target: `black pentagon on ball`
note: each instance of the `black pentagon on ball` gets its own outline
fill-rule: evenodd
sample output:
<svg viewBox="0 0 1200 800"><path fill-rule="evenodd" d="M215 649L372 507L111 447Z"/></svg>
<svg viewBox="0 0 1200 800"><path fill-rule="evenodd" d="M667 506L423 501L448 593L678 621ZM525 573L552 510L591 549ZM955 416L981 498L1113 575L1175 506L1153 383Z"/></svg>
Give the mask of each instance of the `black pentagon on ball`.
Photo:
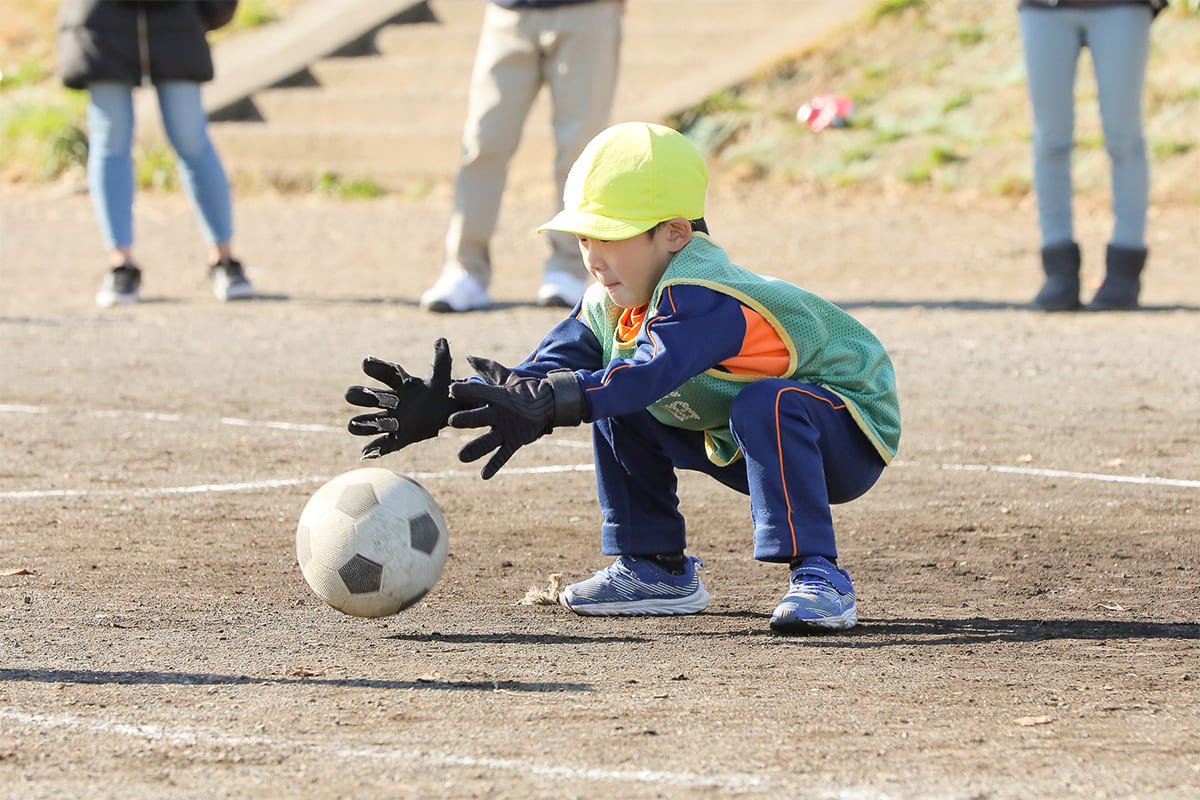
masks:
<svg viewBox="0 0 1200 800"><path fill-rule="evenodd" d="M359 554L357 554L338 569L338 573L348 590L352 594L361 594L378 591L382 586L383 565Z"/></svg>
<svg viewBox="0 0 1200 800"><path fill-rule="evenodd" d="M427 555L432 554L437 545L440 535L440 528L428 512L423 512L409 520L410 534L410 541L412 549L419 551Z"/></svg>

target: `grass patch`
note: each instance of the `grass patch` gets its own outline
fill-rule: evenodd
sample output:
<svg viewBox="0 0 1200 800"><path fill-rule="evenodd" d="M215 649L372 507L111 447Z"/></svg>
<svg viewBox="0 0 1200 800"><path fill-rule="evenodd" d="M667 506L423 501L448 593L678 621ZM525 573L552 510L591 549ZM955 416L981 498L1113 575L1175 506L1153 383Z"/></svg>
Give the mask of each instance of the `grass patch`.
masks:
<svg viewBox="0 0 1200 800"><path fill-rule="evenodd" d="M881 128L874 131L871 141L875 145L884 145L900 141L908 136L908 132L895 128Z"/></svg>
<svg viewBox="0 0 1200 800"><path fill-rule="evenodd" d="M902 173L901 177L904 182L910 185L924 185L930 182L932 175L932 167L928 162L923 162L919 164L911 166Z"/></svg>
<svg viewBox="0 0 1200 800"><path fill-rule="evenodd" d="M969 90L963 90L945 101L942 106L942 113L946 114L969 105L974 96L973 92Z"/></svg>
<svg viewBox="0 0 1200 800"><path fill-rule="evenodd" d="M841 160L847 164L870 160L875 154L873 149L866 147L852 147L841 152Z"/></svg>
<svg viewBox="0 0 1200 800"><path fill-rule="evenodd" d="M959 44L965 46L973 46L982 42L985 38L985 33L981 26L975 25L957 29L954 34L954 40Z"/></svg>
<svg viewBox="0 0 1200 800"><path fill-rule="evenodd" d="M1013 198L1020 198L1028 196L1032 191L1032 184L1028 177L1016 175L1007 175L996 179L988 184L988 193L994 196Z"/></svg>
<svg viewBox="0 0 1200 800"><path fill-rule="evenodd" d="M7 65L0 64L0 92L7 92L25 86L29 86L40 82L50 77L50 71L39 58L28 61Z"/></svg>
<svg viewBox="0 0 1200 800"><path fill-rule="evenodd" d="M313 190L319 194L344 199L372 199L386 194L386 190L368 179L345 179L333 173L323 173L314 181Z"/></svg>
<svg viewBox="0 0 1200 800"><path fill-rule="evenodd" d="M1197 142L1194 140L1174 140L1170 141L1154 142L1150 148L1155 159L1161 159L1186 154L1196 147Z"/></svg>
<svg viewBox="0 0 1200 800"><path fill-rule="evenodd" d="M179 184L174 152L166 142L149 142L145 144L135 146L133 153L135 180L137 186L142 189L150 189L169 192L179 190Z"/></svg>
<svg viewBox="0 0 1200 800"><path fill-rule="evenodd" d="M952 149L941 146L934 146L930 151L927 158L932 165L939 166L964 161L966 156L957 149Z"/></svg>
<svg viewBox="0 0 1200 800"><path fill-rule="evenodd" d="M228 25L211 33L209 37L211 42L215 42L227 36L259 27L279 21L295 6L297 0L240 0L234 16Z"/></svg>
<svg viewBox="0 0 1200 800"><path fill-rule="evenodd" d="M911 9L922 14L927 8L927 0L878 0L869 12L871 21L877 23L889 17L900 15Z"/></svg>
<svg viewBox="0 0 1200 800"><path fill-rule="evenodd" d="M51 180L69 172L85 170L87 158L87 138L82 120L85 100L72 94L61 93L50 99L43 99L32 93L25 93L21 98L9 97L0 108L0 170L13 179Z"/></svg>
<svg viewBox="0 0 1200 800"><path fill-rule="evenodd" d="M54 73L56 20L59 3L54 0L19 0L5 3L3 28L0 32L0 179L12 181L53 180L68 174L85 173L88 147L85 116L87 93L64 90ZM210 41L282 19L301 0L242 0L231 23L210 35ZM137 183L144 188L177 189L173 155L165 144L158 148L152 146L135 150L135 170Z"/></svg>

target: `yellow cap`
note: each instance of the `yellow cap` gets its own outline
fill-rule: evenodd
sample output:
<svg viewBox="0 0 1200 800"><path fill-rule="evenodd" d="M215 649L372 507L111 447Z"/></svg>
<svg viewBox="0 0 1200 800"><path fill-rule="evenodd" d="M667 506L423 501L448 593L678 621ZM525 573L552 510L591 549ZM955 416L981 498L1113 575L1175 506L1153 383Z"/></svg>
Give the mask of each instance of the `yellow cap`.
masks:
<svg viewBox="0 0 1200 800"><path fill-rule="evenodd" d="M669 127L645 122L628 122L609 127L592 139L572 166L565 183L562 211L536 231L560 230L588 238L619 240L631 238L650 229L660 222L679 217L691 220L703 217L708 174L703 157L683 135Z"/></svg>

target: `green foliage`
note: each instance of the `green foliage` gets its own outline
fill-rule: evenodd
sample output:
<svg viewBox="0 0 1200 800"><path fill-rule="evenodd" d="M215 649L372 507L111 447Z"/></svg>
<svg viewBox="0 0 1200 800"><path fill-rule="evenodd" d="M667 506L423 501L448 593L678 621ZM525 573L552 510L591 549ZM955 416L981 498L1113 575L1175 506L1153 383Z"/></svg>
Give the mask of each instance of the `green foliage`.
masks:
<svg viewBox="0 0 1200 800"><path fill-rule="evenodd" d="M228 25L210 34L210 41L217 41L227 36L240 32L252 29L278 21L283 18L289 7L294 4L294 0L240 0L238 7L233 19Z"/></svg>
<svg viewBox="0 0 1200 800"><path fill-rule="evenodd" d="M945 114L955 110L969 105L974 96L972 90L963 90L945 101L942 107L942 113Z"/></svg>
<svg viewBox="0 0 1200 800"><path fill-rule="evenodd" d="M912 185L922 185L930 182L932 175L932 167L927 162L923 162L912 166L903 172L901 176L905 183Z"/></svg>
<svg viewBox="0 0 1200 800"><path fill-rule="evenodd" d="M992 181L988 187L988 192L994 196L1018 198L1028 196L1032 191L1032 185L1030 180L1027 176L1005 175Z"/></svg>
<svg viewBox="0 0 1200 800"><path fill-rule="evenodd" d="M983 28L977 25L973 25L956 30L954 36L956 42L965 46L973 46L982 42L985 38Z"/></svg>
<svg viewBox="0 0 1200 800"><path fill-rule="evenodd" d="M697 105L685 110L668 120L667 124L683 132L687 133L705 118L728 112L744 112L751 109L741 100L739 88L735 86L726 88L714 93Z"/></svg>
<svg viewBox="0 0 1200 800"><path fill-rule="evenodd" d="M8 65L0 64L0 92L7 92L23 86L32 85L49 77L49 72L39 59L34 60Z"/></svg>
<svg viewBox="0 0 1200 800"><path fill-rule="evenodd" d="M169 145L164 142L150 142L136 147L133 154L136 185L140 188L162 191L177 191L179 186L174 154Z"/></svg>
<svg viewBox="0 0 1200 800"><path fill-rule="evenodd" d="M257 27L281 19L276 4L263 0L240 0L238 7L231 25L235 28L243 29Z"/></svg>
<svg viewBox="0 0 1200 800"><path fill-rule="evenodd" d="M1172 140L1166 141L1154 142L1151 147L1154 158L1158 159L1162 159L1185 154L1189 152L1196 147L1197 143L1195 140Z"/></svg>
<svg viewBox="0 0 1200 800"><path fill-rule="evenodd" d="M0 104L0 169L6 172L25 173L43 180L52 179L70 171L85 169L87 157L87 137L83 120L83 98L73 93L59 93L47 99L27 92L19 96L7 96Z"/></svg>
<svg viewBox="0 0 1200 800"><path fill-rule="evenodd" d="M314 182L313 188L317 193L342 199L372 199L386 194L386 190L374 182L364 179L356 179L346 180L333 173L326 172L320 175Z"/></svg>
<svg viewBox="0 0 1200 800"><path fill-rule="evenodd" d="M907 137L908 133L902 130L893 128L882 128L876 129L872 137L872 143L876 145L886 145L903 139Z"/></svg>
<svg viewBox="0 0 1200 800"><path fill-rule="evenodd" d="M50 179L71 171L86 170L89 148L88 134L81 128L73 124L66 124L45 141L48 152L42 164L41 178Z"/></svg>
<svg viewBox="0 0 1200 800"><path fill-rule="evenodd" d="M942 146L934 146L929 152L927 157L930 164L937 166L949 164L965 160L965 155L958 150L949 148Z"/></svg>
<svg viewBox="0 0 1200 800"><path fill-rule="evenodd" d="M848 164L856 162L870 160L874 155L874 150L867 147L854 147L846 149L842 152L841 157L842 161Z"/></svg>
<svg viewBox="0 0 1200 800"><path fill-rule="evenodd" d="M927 8L927 0L878 0L870 12L870 18L872 22L877 22L890 16L896 16L912 8L922 14Z"/></svg>

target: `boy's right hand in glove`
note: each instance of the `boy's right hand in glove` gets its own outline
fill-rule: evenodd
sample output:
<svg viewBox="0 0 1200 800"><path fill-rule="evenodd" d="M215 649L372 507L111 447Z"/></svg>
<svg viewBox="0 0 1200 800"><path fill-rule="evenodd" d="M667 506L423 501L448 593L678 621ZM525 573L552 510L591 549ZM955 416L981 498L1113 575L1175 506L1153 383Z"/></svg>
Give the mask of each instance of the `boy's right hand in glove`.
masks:
<svg viewBox="0 0 1200 800"><path fill-rule="evenodd" d="M345 398L350 404L363 407L385 409L377 413L355 416L347 423L350 433L363 436L378 436L362 448L362 459L374 459L418 441L435 437L446 424L450 414L465 407L450 396L451 357L447 339L439 338L434 345L434 355L430 377L424 381L408 374L401 365L368 356L361 367L366 375L386 385L388 389L355 385L346 389Z"/></svg>
<svg viewBox="0 0 1200 800"><path fill-rule="evenodd" d="M569 370L552 371L546 378L520 377L495 361L469 356L468 360L479 375L487 381L460 381L451 388L452 396L469 408L453 414L449 423L456 428L489 427L488 431L467 443L459 452L460 461L471 462L493 453L481 471L482 479L491 479L519 448L534 441L557 427L580 424L584 411L582 393L575 375Z"/></svg>

